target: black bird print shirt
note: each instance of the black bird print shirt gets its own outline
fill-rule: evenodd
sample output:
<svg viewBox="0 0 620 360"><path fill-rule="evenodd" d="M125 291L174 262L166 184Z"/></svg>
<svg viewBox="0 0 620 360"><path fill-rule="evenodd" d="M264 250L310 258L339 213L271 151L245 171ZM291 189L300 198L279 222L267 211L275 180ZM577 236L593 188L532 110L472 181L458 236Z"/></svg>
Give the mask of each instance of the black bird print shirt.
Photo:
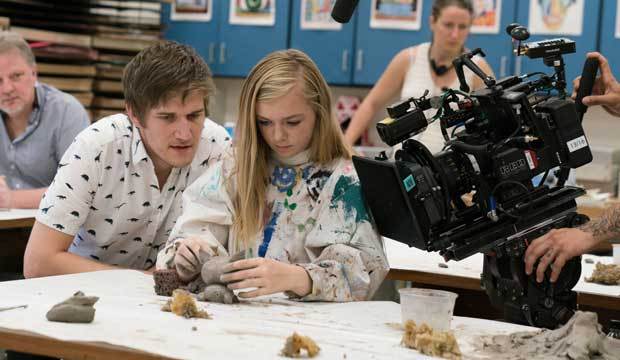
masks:
<svg viewBox="0 0 620 360"><path fill-rule="evenodd" d="M192 163L184 168L173 168L163 188L159 188L152 161L143 145L139 132L124 114L116 114L97 121L79 134L63 156L54 180L43 197L37 219L41 224L75 237L68 251L83 257L122 267L137 269L148 269L155 264L158 251L165 243L182 209L182 194L185 188L212 164L218 162L230 146L231 141L225 129L207 118L200 143Z"/></svg>

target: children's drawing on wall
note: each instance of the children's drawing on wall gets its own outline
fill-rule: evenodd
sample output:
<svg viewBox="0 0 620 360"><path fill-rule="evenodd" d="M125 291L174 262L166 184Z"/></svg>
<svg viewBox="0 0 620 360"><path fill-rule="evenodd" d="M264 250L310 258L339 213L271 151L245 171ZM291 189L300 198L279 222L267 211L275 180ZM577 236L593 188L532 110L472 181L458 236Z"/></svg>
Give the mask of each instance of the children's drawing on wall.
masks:
<svg viewBox="0 0 620 360"><path fill-rule="evenodd" d="M274 26L275 22L275 6L276 0L230 0L230 5L229 20L230 24L243 25Z"/></svg>
<svg viewBox="0 0 620 360"><path fill-rule="evenodd" d="M304 30L339 30L342 28L342 24L338 23L331 18L331 10L336 0L301 0L301 15L300 28Z"/></svg>
<svg viewBox="0 0 620 360"><path fill-rule="evenodd" d="M406 30L419 30L421 26L422 6L422 0L372 0L371 7L370 28L380 28Z"/></svg>
<svg viewBox="0 0 620 360"><path fill-rule="evenodd" d="M620 38L620 0L617 0L616 9L617 9L616 14L615 38Z"/></svg>
<svg viewBox="0 0 620 360"><path fill-rule="evenodd" d="M471 31L473 33L499 33L501 17L501 0L473 0L474 16Z"/></svg>
<svg viewBox="0 0 620 360"><path fill-rule="evenodd" d="M171 20L178 21L202 21L206 22L211 21L213 9L212 6L212 0L175 0L171 7Z"/></svg>
<svg viewBox="0 0 620 360"><path fill-rule="evenodd" d="M531 0L529 12L529 29L531 34L549 34L572 35L582 35L583 21L584 0Z"/></svg>

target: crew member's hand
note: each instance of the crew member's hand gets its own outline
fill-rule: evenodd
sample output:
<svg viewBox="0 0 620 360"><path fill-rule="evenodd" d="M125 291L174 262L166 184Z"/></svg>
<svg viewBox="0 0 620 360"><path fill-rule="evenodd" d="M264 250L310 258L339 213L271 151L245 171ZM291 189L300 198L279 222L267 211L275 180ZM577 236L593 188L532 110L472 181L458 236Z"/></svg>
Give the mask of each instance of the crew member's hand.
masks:
<svg viewBox="0 0 620 360"><path fill-rule="evenodd" d="M301 297L309 294L312 288L312 281L305 269L297 265L287 264L273 259L257 258L234 261L224 267L225 274L221 276L220 280L225 283L229 283L227 287L233 290L249 288L256 288L255 290L239 293L238 296L244 298L249 298L281 292L287 291L291 291Z"/></svg>
<svg viewBox="0 0 620 360"><path fill-rule="evenodd" d="M207 260L210 257L216 255L210 247L201 246L201 239L194 237L189 237L176 240L175 245L177 247L175 253L174 262L175 268L181 280L186 281L192 280L196 275L200 273L202 266Z"/></svg>
<svg viewBox="0 0 620 360"><path fill-rule="evenodd" d="M0 209L10 209L11 207L11 198L12 192L5 180L5 176L0 176Z"/></svg>
<svg viewBox="0 0 620 360"><path fill-rule="evenodd" d="M550 264L552 268L550 279L551 283L556 281L563 267L567 261L576 256L580 256L595 246L597 242L591 234L580 229L576 228L564 228L560 229L554 229L543 236L536 239L529 245L524 256L526 273L529 275L536 271L536 279L539 283L543 281L545 271ZM539 258L540 261L534 270L534 265Z"/></svg>
<svg viewBox="0 0 620 360"><path fill-rule="evenodd" d="M620 117L620 85L613 75L609 64L606 58L598 52L592 52L587 55L588 58L596 58L599 63L599 68L601 75L597 77L592 90L592 95L584 97L582 101L586 106L602 105L607 112L615 116ZM573 92L572 97L575 98L579 87L581 77L577 77L573 82Z"/></svg>

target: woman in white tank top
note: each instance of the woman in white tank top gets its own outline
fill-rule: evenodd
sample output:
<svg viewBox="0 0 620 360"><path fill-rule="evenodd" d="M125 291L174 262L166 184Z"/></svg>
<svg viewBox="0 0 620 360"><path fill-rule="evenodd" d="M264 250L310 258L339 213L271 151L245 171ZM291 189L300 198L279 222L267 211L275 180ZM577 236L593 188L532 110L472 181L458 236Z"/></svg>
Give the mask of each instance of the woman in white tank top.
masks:
<svg viewBox="0 0 620 360"><path fill-rule="evenodd" d="M431 43L424 43L417 46L406 49L409 54L409 66L405 75L402 88L399 99L404 100L413 97L417 98L422 96L427 89L429 92L428 97L441 95L444 88L458 89L460 85L455 73L451 82L446 86L442 84L441 88L433 79L433 74L429 59L430 57ZM425 131L414 138L427 146L432 154L441 151L444 141L441 130L439 121L435 121L429 125ZM467 83L471 85L475 83L476 75L466 67L464 71ZM426 110L425 114L428 120L435 115L437 109ZM482 58L477 56L472 60L482 67L481 62Z"/></svg>
<svg viewBox="0 0 620 360"><path fill-rule="evenodd" d="M380 78L356 112L345 134L346 141L353 145L369 125L379 111L384 111L385 107L396 97L400 95L401 100L413 97L419 97L429 90L429 96L435 96L441 94L443 88L451 88L458 89L459 85L456 73L452 65L452 60L464 52L464 47L472 21L473 9L470 0L434 0L430 20L430 25L433 35L433 43L425 43L402 50L394 57ZM440 151L444 145L438 121L428 125L427 130L415 138L424 143L434 153ZM482 80L473 74L469 69L465 69L465 75L470 88L475 89L483 86ZM486 73L493 76L493 72L487 62L482 57L474 57L474 62ZM435 114L433 109L427 113L427 118Z"/></svg>

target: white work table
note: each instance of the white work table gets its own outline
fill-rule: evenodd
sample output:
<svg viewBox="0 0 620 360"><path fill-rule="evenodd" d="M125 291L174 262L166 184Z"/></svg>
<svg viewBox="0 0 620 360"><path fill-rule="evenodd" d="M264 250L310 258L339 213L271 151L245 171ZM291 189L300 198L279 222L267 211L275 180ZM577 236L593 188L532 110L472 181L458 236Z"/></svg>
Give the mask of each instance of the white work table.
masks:
<svg viewBox="0 0 620 360"><path fill-rule="evenodd" d="M7 211L2 209L0 212L0 229L7 229L16 228L31 227L34 223L38 209L12 209Z"/></svg>
<svg viewBox="0 0 620 360"><path fill-rule="evenodd" d="M71 358L151 359L165 357L192 359L272 359L277 358L286 338L295 331L314 339L321 348L318 359L424 359L429 358L400 345L402 331L395 326L400 320L400 305L393 302L315 303L292 302L279 296L233 305L198 303L210 313L214 319L187 319L159 310L167 298L154 295L152 277L132 270L113 270L0 283L0 307L27 304L27 308L0 312L0 348ZM48 322L44 315L52 305L65 299L78 290L101 298L95 305L96 313L94 322L90 324L71 324ZM473 345L477 336L533 329L512 324L478 319L455 317L451 323L464 355L473 355Z"/></svg>
<svg viewBox="0 0 620 360"><path fill-rule="evenodd" d="M474 290L480 290L480 277L483 265L483 255L479 253L460 261L453 261L445 262L437 252L431 253L415 248L410 248L404 244L384 237L384 242L390 268L389 279L406 280L434 285L444 286ZM578 294L578 303L588 305L617 310L620 310L620 285L610 286L586 282L585 278L591 276L596 263L599 262L607 264L612 263L613 259L609 256L583 255L582 260L582 270L580 279L574 289ZM440 262L446 264L447 268L439 267ZM585 259L590 259L593 263L588 263Z"/></svg>

